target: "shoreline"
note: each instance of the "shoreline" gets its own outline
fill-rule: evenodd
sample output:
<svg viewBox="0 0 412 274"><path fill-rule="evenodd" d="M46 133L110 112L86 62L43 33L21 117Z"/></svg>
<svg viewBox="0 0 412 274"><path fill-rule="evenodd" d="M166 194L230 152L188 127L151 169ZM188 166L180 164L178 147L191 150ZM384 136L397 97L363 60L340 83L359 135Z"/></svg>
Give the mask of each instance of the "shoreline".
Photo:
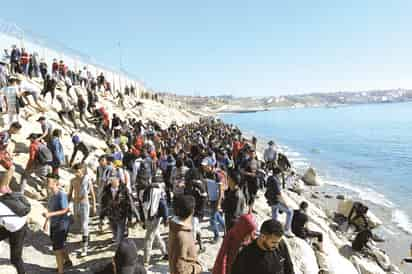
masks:
<svg viewBox="0 0 412 274"><path fill-rule="evenodd" d="M337 205L339 201L336 196L343 193L345 199L351 199L365 203L376 216L382 221L382 225L374 229L373 232L380 236L382 235L385 240L383 243L377 243L376 246L383 250L389 256L391 263L397 266L404 273L412 273L412 266L400 264L401 259L407 256L410 247L411 235L394 224L392 218L388 221L388 216L382 216L382 209L384 208L388 211L392 211L392 208L388 208L374 204L370 201L356 197L356 192L348 187L331 184L325 179L324 185L310 187L305 185L304 191L302 195L306 199L329 217L337 210ZM246 138L251 139L253 135L258 139L257 148L258 157L262 159L263 152L269 139L269 138L254 134L257 132L250 132L242 131ZM281 152L290 158L287 154L296 153L296 151L285 151L285 146L280 143ZM300 177L303 176L304 170L301 168L296 168L291 160L292 168L296 169ZM394 232L385 227L389 224L388 223L394 226L399 231ZM315 168L317 172L317 176L319 179L319 170ZM328 220L330 226L332 223L332 219ZM333 188L337 189L334 191L331 189ZM310 167L310 159L307 159L309 162ZM220 119L222 117L216 116ZM276 140L274 137L272 140ZM241 130L243 129L239 126Z"/></svg>

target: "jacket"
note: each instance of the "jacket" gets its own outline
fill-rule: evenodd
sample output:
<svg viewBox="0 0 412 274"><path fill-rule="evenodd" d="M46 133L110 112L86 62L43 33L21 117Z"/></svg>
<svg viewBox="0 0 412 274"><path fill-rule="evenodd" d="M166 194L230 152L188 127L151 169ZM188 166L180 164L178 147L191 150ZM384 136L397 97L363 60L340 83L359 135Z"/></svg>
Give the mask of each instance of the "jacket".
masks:
<svg viewBox="0 0 412 274"><path fill-rule="evenodd" d="M252 234L256 231L256 224L253 215L249 214L245 214L240 217L238 221L225 237L221 246L218 254L216 258L212 274L230 274L231 272L232 265L246 236Z"/></svg>
<svg viewBox="0 0 412 274"><path fill-rule="evenodd" d="M106 216L113 221L118 222L130 218L134 215L137 219L137 212L133 202L132 197L130 193L125 184L121 183L116 194L114 200L113 198L111 188L111 184L106 185L103 190L102 199L102 209L100 215L100 219L104 219Z"/></svg>
<svg viewBox="0 0 412 274"><path fill-rule="evenodd" d="M185 226L175 217L170 221L169 230L169 241L168 245L169 263L169 269L171 274L197 274L201 272L201 266L198 261L197 254L197 248L196 248L192 232L192 228Z"/></svg>

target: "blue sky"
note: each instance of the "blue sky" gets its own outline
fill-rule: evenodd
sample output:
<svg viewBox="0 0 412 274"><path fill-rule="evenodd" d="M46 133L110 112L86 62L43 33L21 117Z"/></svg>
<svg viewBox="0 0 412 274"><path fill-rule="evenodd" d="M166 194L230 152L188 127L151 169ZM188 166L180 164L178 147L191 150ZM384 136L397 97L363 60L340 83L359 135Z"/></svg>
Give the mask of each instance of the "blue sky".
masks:
<svg viewBox="0 0 412 274"><path fill-rule="evenodd" d="M382 1L378 0L352 1L240 1L155 1L119 0L115 1L71 0L64 4L60 1L43 0L39 1L23 0L19 1L2 1L0 17L4 19L92 56L103 63L115 67L119 67L119 49L116 43L122 42L123 68L138 76L150 87L162 91L175 92L179 94L200 95L232 94L238 96L259 95L263 96L300 93L393 88L412 88L412 19L410 15L412 1Z"/></svg>

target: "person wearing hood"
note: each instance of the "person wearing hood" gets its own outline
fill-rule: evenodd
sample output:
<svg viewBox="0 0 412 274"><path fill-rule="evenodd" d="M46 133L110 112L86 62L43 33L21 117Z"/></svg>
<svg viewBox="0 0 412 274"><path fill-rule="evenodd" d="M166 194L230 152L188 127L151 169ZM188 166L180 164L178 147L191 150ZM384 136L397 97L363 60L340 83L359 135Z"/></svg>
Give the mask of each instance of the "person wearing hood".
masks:
<svg viewBox="0 0 412 274"><path fill-rule="evenodd" d="M174 210L176 216L171 219L169 227L169 241L168 245L169 263L169 270L171 274L187 274L185 273L197 274L201 272L202 268L197 257L197 250L193 236L192 229L192 222L195 206L195 200L192 196L184 195L176 198L174 202Z"/></svg>
<svg viewBox="0 0 412 274"><path fill-rule="evenodd" d="M237 222L225 237L221 246L218 254L215 261L212 274L231 274L232 265L243 243L249 242L255 238L256 224L255 220L252 214L245 214L240 216Z"/></svg>

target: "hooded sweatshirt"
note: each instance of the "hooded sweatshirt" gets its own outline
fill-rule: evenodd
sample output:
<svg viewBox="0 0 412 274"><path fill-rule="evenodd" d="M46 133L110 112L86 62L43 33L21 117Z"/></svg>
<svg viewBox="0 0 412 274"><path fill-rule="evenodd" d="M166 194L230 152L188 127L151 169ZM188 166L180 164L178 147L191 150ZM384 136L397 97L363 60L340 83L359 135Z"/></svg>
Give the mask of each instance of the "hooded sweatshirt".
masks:
<svg viewBox="0 0 412 274"><path fill-rule="evenodd" d="M169 230L169 242L168 246L169 262L169 269L171 274L197 274L201 272L201 266L198 261L197 254L197 249L194 241L192 232L192 228L184 225L176 216L170 221Z"/></svg>
<svg viewBox="0 0 412 274"><path fill-rule="evenodd" d="M232 265L237 255L245 237L250 234L254 233L256 230L256 223L254 218L252 214L245 214L240 216L237 222L224 238L223 242L216 259L213 269L213 274L230 274Z"/></svg>

